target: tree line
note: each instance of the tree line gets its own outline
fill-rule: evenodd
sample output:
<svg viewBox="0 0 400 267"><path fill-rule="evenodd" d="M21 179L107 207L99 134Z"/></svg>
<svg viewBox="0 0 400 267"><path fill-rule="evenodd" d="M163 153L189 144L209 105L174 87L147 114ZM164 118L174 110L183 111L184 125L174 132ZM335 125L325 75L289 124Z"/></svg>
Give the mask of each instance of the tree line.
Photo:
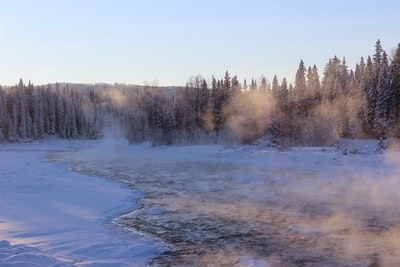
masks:
<svg viewBox="0 0 400 267"><path fill-rule="evenodd" d="M237 76L231 76L228 70L222 78L212 77L211 81L207 81L200 75L192 77L184 87L163 88L154 86L100 85L51 84L42 86L35 86L30 82L26 86L21 79L15 86L0 89L0 142L14 142L47 138L53 136L70 139L100 138L105 132L124 135L131 143L151 141L153 145L199 143L224 143L228 142L251 143L264 137L280 145L324 145L334 143L339 137L356 138L387 138L400 136L400 44L390 59L379 40L375 43L375 53L357 63L354 70L347 66L345 58L341 59L335 56L329 60L324 69L321 78L316 65L307 67L302 60L296 73L294 84L289 84L285 78L279 81L277 75L270 81L263 77L260 81L253 79L240 82Z"/></svg>

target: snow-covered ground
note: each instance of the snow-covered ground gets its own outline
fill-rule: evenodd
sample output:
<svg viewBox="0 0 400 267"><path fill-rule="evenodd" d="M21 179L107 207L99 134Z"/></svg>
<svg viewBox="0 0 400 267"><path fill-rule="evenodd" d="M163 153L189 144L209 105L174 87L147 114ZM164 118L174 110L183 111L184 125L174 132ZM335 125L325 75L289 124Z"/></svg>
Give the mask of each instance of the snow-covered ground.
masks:
<svg viewBox="0 0 400 267"><path fill-rule="evenodd" d="M132 190L125 185L102 178L70 172L65 163L49 162L45 160L48 155L57 151L64 150L82 148L86 146L86 142L70 142L55 140L23 144L0 144L0 266L136 266L146 266L148 260L161 251L162 245L156 240L133 234L126 231L122 231L110 223L111 219L121 213L137 208L137 199L144 196L141 192Z"/></svg>
<svg viewBox="0 0 400 267"><path fill-rule="evenodd" d="M0 266L23 261L35 263L40 266L145 266L148 260L155 266L400 266L400 193L400 153L393 151L380 151L377 141L359 140L342 140L339 146L320 148L293 148L282 151L274 148L258 146L170 146L153 148L149 144L129 145L121 141L55 141L0 146L0 240L7 240L0 243Z"/></svg>

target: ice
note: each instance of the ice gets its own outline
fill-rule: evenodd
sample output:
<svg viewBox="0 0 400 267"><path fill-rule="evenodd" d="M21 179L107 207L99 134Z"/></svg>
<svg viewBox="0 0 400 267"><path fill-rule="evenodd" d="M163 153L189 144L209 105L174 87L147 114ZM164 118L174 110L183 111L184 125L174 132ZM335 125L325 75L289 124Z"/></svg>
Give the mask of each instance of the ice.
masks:
<svg viewBox="0 0 400 267"><path fill-rule="evenodd" d="M49 255L42 253L42 251L34 247L19 244L15 245L11 245L8 241L2 240L0 243L0 266L22 266L26 267L33 266L49 266L53 267L57 266L62 267L72 267L77 265L71 262L62 261Z"/></svg>
<svg viewBox="0 0 400 267"><path fill-rule="evenodd" d="M400 186L400 152L379 150L379 142L372 140L341 140L338 145L320 148L296 147L283 150L264 146L235 146L209 145L152 147L149 143L130 145L123 141L84 141L6 145L0 147L0 239L9 240L0 242L0 257L2 261L12 255L3 252L19 243L39 250L32 254L45 255L55 260L54 264L75 264L81 266L131 266L132 262L140 266L220 266L396 266L400 264L398 240L400 236L399 190Z"/></svg>

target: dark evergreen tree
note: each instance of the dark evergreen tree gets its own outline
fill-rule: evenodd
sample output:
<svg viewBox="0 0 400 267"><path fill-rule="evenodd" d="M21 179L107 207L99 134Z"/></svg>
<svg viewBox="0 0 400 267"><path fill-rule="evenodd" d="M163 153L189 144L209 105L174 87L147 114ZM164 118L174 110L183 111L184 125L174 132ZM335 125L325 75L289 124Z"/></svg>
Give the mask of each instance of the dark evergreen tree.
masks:
<svg viewBox="0 0 400 267"><path fill-rule="evenodd" d="M232 84L231 83L231 79L229 74L227 70L225 73L225 75L223 81L224 90L225 89L231 89Z"/></svg>
<svg viewBox="0 0 400 267"><path fill-rule="evenodd" d="M377 95L377 86L375 82L375 75L374 68L371 57L368 57L365 69L364 76L364 80L362 86L363 90L363 108L362 112L363 116L364 132L370 135L374 135L374 128L375 114Z"/></svg>
<svg viewBox="0 0 400 267"><path fill-rule="evenodd" d="M176 128L176 124L175 115L172 109L171 108L167 108L169 109L164 113L163 124L163 138L162 143L166 145L170 145L173 143L173 139L175 135Z"/></svg>
<svg viewBox="0 0 400 267"><path fill-rule="evenodd" d="M272 92L275 97L278 96L280 88L280 87L277 76L275 74L272 81Z"/></svg>
<svg viewBox="0 0 400 267"><path fill-rule="evenodd" d="M7 99L7 110L8 116L7 120L8 122L7 137L8 141L13 142L19 141L19 137L17 132L18 126L18 117L19 113L18 106L19 108L18 98L16 90L16 88L11 88L8 94Z"/></svg>
<svg viewBox="0 0 400 267"><path fill-rule="evenodd" d="M257 82L255 79L252 79L250 87L250 89L254 91L258 89Z"/></svg>
<svg viewBox="0 0 400 267"><path fill-rule="evenodd" d="M377 94L374 119L374 131L378 137L384 137L385 133L387 133L389 124L387 124L389 117L391 106L391 101L392 97L391 93L389 71L389 66L387 56L385 52L383 52L381 63L379 68L380 72L378 77Z"/></svg>
<svg viewBox="0 0 400 267"><path fill-rule="evenodd" d="M236 75L234 77L233 75L232 82L232 93L233 95L239 93L241 89L240 84ZM204 81L205 83L205 80Z"/></svg>
<svg viewBox="0 0 400 267"><path fill-rule="evenodd" d="M265 92L266 92L268 88L267 79L264 77L262 77L260 87L260 91Z"/></svg>
<svg viewBox="0 0 400 267"><path fill-rule="evenodd" d="M18 97L19 110L18 117L18 134L21 139L27 139L28 137L28 130L29 124L28 122L30 118L28 113L27 92L25 85L24 86L23 82L21 78L20 81L17 87Z"/></svg>
<svg viewBox="0 0 400 267"><path fill-rule="evenodd" d="M45 117L49 117L44 115L44 111L45 113L43 99L41 92L42 91L36 90L35 91L32 97L33 97L33 136L35 139L44 138L45 134Z"/></svg>
<svg viewBox="0 0 400 267"><path fill-rule="evenodd" d="M6 134L5 130L8 122L7 121L7 114L6 99L6 95L0 85L0 143L6 141Z"/></svg>
<svg viewBox="0 0 400 267"><path fill-rule="evenodd" d="M390 89L391 93L390 116L391 125L398 125L400 112L400 44L399 42L398 46L397 50L396 50L392 61L390 65ZM397 130L394 126L393 132L394 130L399 137L400 135L399 129L400 130L399 126L397 126Z"/></svg>
<svg viewBox="0 0 400 267"><path fill-rule="evenodd" d="M297 69L295 80L295 90L300 94L305 91L307 87L306 83L306 79L305 77L306 69L303 60L301 60L299 64L298 71Z"/></svg>
<svg viewBox="0 0 400 267"><path fill-rule="evenodd" d="M216 86L212 88L211 97L212 114L214 129L215 132L218 133L222 130L223 126L223 114L224 94L224 90L219 82L217 82Z"/></svg>
<svg viewBox="0 0 400 267"><path fill-rule="evenodd" d="M373 67L373 80L374 86L377 86L379 77L381 71L380 71L382 63L383 51L380 39L379 38L376 42L375 47L375 54L374 54L372 59Z"/></svg>

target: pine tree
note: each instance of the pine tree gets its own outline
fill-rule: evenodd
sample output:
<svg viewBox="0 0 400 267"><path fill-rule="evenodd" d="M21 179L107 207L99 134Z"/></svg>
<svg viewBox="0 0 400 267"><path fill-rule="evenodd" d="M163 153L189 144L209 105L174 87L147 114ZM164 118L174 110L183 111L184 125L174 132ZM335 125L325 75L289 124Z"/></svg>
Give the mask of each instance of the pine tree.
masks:
<svg viewBox="0 0 400 267"><path fill-rule="evenodd" d="M322 83L323 98L328 100L332 102L336 99L348 93L348 84L349 76L348 69L344 58L343 63L335 56L334 58L330 59L325 68Z"/></svg>
<svg viewBox="0 0 400 267"><path fill-rule="evenodd" d="M383 54L383 51L380 39L379 38L376 42L375 47L375 53L372 59L373 67L374 71L373 74L373 81L375 86L377 86L378 81L380 73L381 66Z"/></svg>
<svg viewBox="0 0 400 267"><path fill-rule="evenodd" d="M7 106L8 120L7 118L8 123L7 136L8 141L13 142L15 142L19 140L18 133L17 134L18 124L18 114L19 112L18 107L19 107L18 103L18 99L17 95L16 88L12 88L9 92L7 98Z"/></svg>
<svg viewBox="0 0 400 267"><path fill-rule="evenodd" d="M253 90L258 90L258 86L257 81L258 80L252 79L252 85L251 86Z"/></svg>
<svg viewBox="0 0 400 267"><path fill-rule="evenodd" d="M344 57L339 67L338 83L337 84L339 88L337 90L343 95L347 95L349 90L348 82L349 84L349 74L348 67L346 64L346 60Z"/></svg>
<svg viewBox="0 0 400 267"><path fill-rule="evenodd" d="M377 95L377 86L375 80L374 68L371 57L368 57L365 69L364 76L364 81L362 86L363 90L363 109L362 114L363 112L364 131L368 134L373 135L373 129L375 118L375 114Z"/></svg>
<svg viewBox="0 0 400 267"><path fill-rule="evenodd" d="M214 91L213 89L212 92L211 102L212 104L212 112L213 120L214 130L217 134L222 128L223 122L223 94L222 90L223 90L218 84Z"/></svg>
<svg viewBox="0 0 400 267"><path fill-rule="evenodd" d="M60 137L64 138L66 137L65 120L66 115L65 111L64 102L63 98L60 92L57 93L56 112L56 121L57 131L60 136Z"/></svg>
<svg viewBox="0 0 400 267"><path fill-rule="evenodd" d="M163 114L161 98L159 95L155 95L153 101L153 105L151 113L151 122L150 126L152 130L152 143L154 146L158 146L162 144L162 139L163 119L164 115Z"/></svg>
<svg viewBox="0 0 400 267"><path fill-rule="evenodd" d="M388 126L387 123L388 122L391 105L391 93L389 71L389 66L387 56L385 52L383 52L381 63L380 68L379 66L380 71L378 80L377 91L377 96L375 109L374 124L374 130L378 137L383 137L384 134L387 133Z"/></svg>
<svg viewBox="0 0 400 267"><path fill-rule="evenodd" d="M278 79L276 75L274 75L272 82L272 92L275 97L279 94L280 85L279 84Z"/></svg>
<svg viewBox="0 0 400 267"><path fill-rule="evenodd" d="M45 98L47 102L48 112L48 125L47 134L52 135L54 135L56 132L56 124L57 126L56 117L57 119L56 112L56 105L57 97L55 93L51 91L51 87L47 87L46 92L46 96Z"/></svg>
<svg viewBox="0 0 400 267"><path fill-rule="evenodd" d="M214 127L214 131L218 134L223 128L225 120L224 115L224 110L223 112L224 107L228 105L231 97L232 96L231 91L231 80L228 71L226 71L224 79L217 83L215 89L213 88L211 94L211 101L213 121Z"/></svg>
<svg viewBox="0 0 400 267"><path fill-rule="evenodd" d="M225 75L223 81L224 89L229 90L227 89L231 89L232 84L231 83L231 79L229 74L227 70L225 73Z"/></svg>
<svg viewBox="0 0 400 267"><path fill-rule="evenodd" d="M318 69L316 65L314 65L312 69L312 87L311 87L313 91L315 96L316 96L318 100L321 100L322 96L320 80L318 72Z"/></svg>
<svg viewBox="0 0 400 267"><path fill-rule="evenodd" d="M280 94L278 95L282 96L287 97L288 93L289 95L289 90L287 81L285 77L282 80L280 88Z"/></svg>
<svg viewBox="0 0 400 267"><path fill-rule="evenodd" d="M306 72L305 66L303 60L301 60L297 71L296 73L295 82L295 90L300 94L302 93L300 92L305 92L307 86L306 85L305 71Z"/></svg>
<svg viewBox="0 0 400 267"><path fill-rule="evenodd" d="M260 90L263 92L266 92L268 87L267 80L265 77L262 77L260 86Z"/></svg>
<svg viewBox="0 0 400 267"><path fill-rule="evenodd" d="M0 85L0 143L4 141L5 141L6 137L5 132L5 128L7 124L7 117L6 100L6 96Z"/></svg>
<svg viewBox="0 0 400 267"><path fill-rule="evenodd" d="M303 60L301 60L298 69L296 73L295 84L295 88L293 94L294 108L293 112L294 112L296 116L307 117L309 112L310 106L310 98L307 92L307 85L305 76L306 70Z"/></svg>
<svg viewBox="0 0 400 267"><path fill-rule="evenodd" d="M239 93L241 88L240 89L240 84L238 79L236 75L234 77L233 75L232 82L232 93L233 95ZM205 79L204 82L206 83Z"/></svg>
<svg viewBox="0 0 400 267"><path fill-rule="evenodd" d="M33 99L34 104L33 109L33 136L35 139L39 139L44 138L45 132L45 128L44 124L45 118L43 100L42 96L39 90L35 90L34 92Z"/></svg>
<svg viewBox="0 0 400 267"><path fill-rule="evenodd" d="M394 55L393 59L390 65L390 69L389 73L390 79L390 96L391 100L390 105L390 114L389 114L391 129L397 136L400 136L400 128L398 125L400 118L399 119L400 113L400 42Z"/></svg>
<svg viewBox="0 0 400 267"><path fill-rule="evenodd" d="M365 58L361 57L360 61L361 62L356 64L352 79L351 81L349 77L349 88L350 92L349 92L351 96L357 96L362 97L361 93L365 77L365 64L364 59Z"/></svg>
<svg viewBox="0 0 400 267"><path fill-rule="evenodd" d="M195 123L195 127L199 129L204 129L204 117L207 110L210 95L207 83L204 78L200 76L196 76L190 81L186 89L186 95L185 93L186 100L189 104L191 109L189 112L194 114Z"/></svg>
<svg viewBox="0 0 400 267"><path fill-rule="evenodd" d="M26 90L25 86L21 78L17 88L18 96L19 111L18 122L18 133L20 138L23 139L27 139L28 135L28 127L27 123L28 113Z"/></svg>
<svg viewBox="0 0 400 267"><path fill-rule="evenodd" d="M173 139L175 135L176 123L175 116L171 106L164 114L163 121L163 138L162 143L167 145L171 145L173 143Z"/></svg>

